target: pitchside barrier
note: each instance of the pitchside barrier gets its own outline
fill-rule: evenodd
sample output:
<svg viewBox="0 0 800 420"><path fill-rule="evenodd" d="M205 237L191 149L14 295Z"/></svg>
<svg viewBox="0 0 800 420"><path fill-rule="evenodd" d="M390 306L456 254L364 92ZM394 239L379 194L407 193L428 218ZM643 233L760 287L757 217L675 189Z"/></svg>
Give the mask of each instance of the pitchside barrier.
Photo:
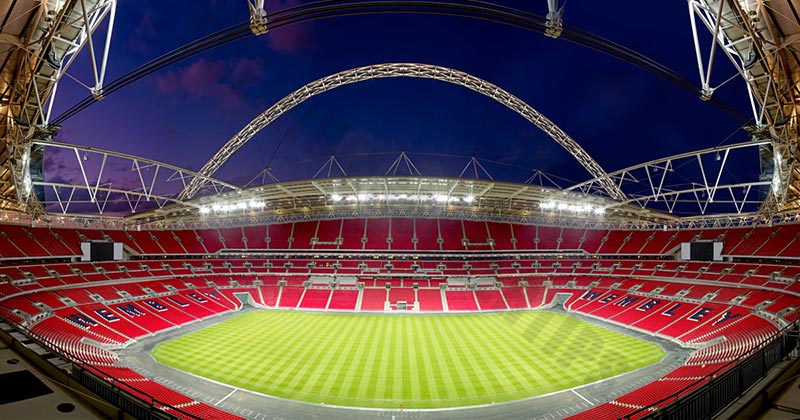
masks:
<svg viewBox="0 0 800 420"><path fill-rule="evenodd" d="M82 368L73 370L72 376L75 381L84 387L137 419L146 420L152 420L175 419L177 418L155 408L154 405L159 402L153 398L149 401L144 401L121 389L110 382L101 379ZM184 413L181 409L172 408L176 413L180 413L185 418L198 418L188 413Z"/></svg>
<svg viewBox="0 0 800 420"><path fill-rule="evenodd" d="M707 419L712 418L745 393L748 389L765 376L774 367L788 356L798 345L798 322L796 321L767 339L747 354L699 380L694 384L707 381L697 389L687 395L679 397L686 389L690 388L693 384L674 394L648 406L623 417L625 419L637 418L675 420L686 419ZM641 417L648 412L652 414Z"/></svg>
<svg viewBox="0 0 800 420"><path fill-rule="evenodd" d="M747 354L688 386L682 390L651 405L621 417L626 420L636 418L676 420L689 418L696 419L711 418L745 393L748 389L765 376L774 367L798 347L798 329L800 321L796 321L765 340ZM88 369L103 373L102 365L89 367L44 337L23 329L28 336L74 363L70 375L75 381L104 399L137 418L150 420L178 418L162 410L166 408L182 418L199 419L199 417L161 401L157 397L141 392L136 392L141 396L135 396L119 386L114 379L108 382ZM695 384L705 382L699 388L684 396L679 396ZM10 320L8 308L0 306L0 316Z"/></svg>

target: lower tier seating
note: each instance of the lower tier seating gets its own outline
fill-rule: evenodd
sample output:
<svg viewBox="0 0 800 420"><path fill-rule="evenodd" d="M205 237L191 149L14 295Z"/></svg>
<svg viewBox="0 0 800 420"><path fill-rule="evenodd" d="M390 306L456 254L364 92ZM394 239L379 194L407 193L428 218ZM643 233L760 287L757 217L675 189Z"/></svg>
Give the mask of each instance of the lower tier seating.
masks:
<svg viewBox="0 0 800 420"><path fill-rule="evenodd" d="M525 274L512 273L466 287L452 280L464 277L462 262L442 266L425 262L436 274L432 276L414 272L410 264L393 264L392 271L400 271L395 277L353 274L349 283L327 283L324 276L314 277L288 272L289 261L269 267L263 261L250 267L216 262L202 272L154 278L143 269L141 276L125 276L122 270L78 283L58 282L27 290L23 286L37 283L29 278L14 280L7 296L0 296L0 304L12 311L11 321L30 327L32 332L78 360L106 367L117 367L115 354L95 344L101 344L113 348L141 337L241 308L244 301L273 308L360 311L394 311L402 300L414 311L476 311L528 309L561 302L570 310L695 345L713 342L693 352L686 364L653 384L594 409L610 413L628 413L686 391L693 383L739 359L777 332L776 315L788 321L796 319L800 300L791 283L761 291L771 281L731 284L722 280L684 280L679 277L678 263L672 263L671 279L662 276L669 270L651 268L662 275L641 279L629 274L639 270L628 262L627 275L592 275L593 268L579 260L531 266ZM32 270L51 277L53 272L74 272L69 264L61 264L57 267ZM775 267L753 264L745 277L774 272ZM175 404L203 413L203 405L191 399ZM136 389L142 396L156 391L145 386ZM381 270L385 263L369 261L372 270ZM159 268L158 262L147 262L153 272ZM290 265L303 268L308 264L294 261ZM90 272L94 268L81 265L80 272ZM134 271L144 263L128 263ZM497 266L510 266L507 261L497 261ZM163 406L175 405L170 396ZM585 272L573 273L582 266Z"/></svg>

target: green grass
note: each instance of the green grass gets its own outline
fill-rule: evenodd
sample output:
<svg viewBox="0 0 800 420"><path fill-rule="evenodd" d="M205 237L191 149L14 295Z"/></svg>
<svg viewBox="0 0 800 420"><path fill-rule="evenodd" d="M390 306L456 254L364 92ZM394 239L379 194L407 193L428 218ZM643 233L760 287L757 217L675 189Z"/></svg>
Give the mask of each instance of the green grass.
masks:
<svg viewBox="0 0 800 420"><path fill-rule="evenodd" d="M399 316L356 314L323 314L285 311L260 311L247 313L233 319L161 344L152 353L158 361L185 371L237 387L289 399L334 405L385 408L434 408L474 405L514 400L566 389L612 376L657 362L665 355L658 345L561 314L550 312L525 312L432 316Z"/></svg>

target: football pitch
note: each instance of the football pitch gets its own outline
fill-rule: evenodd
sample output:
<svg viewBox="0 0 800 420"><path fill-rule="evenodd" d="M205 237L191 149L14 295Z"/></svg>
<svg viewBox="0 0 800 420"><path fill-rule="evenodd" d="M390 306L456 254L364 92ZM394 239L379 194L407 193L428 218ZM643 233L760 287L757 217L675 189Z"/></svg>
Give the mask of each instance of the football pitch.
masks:
<svg viewBox="0 0 800 420"><path fill-rule="evenodd" d="M342 406L421 409L476 405L515 400L562 390L593 382L658 362L665 354L660 346L577 319L565 314L544 311L454 315L421 315L326 314L288 311L258 311L243 314L235 318L160 344L152 353L157 361L184 371L236 387L288 399Z"/></svg>

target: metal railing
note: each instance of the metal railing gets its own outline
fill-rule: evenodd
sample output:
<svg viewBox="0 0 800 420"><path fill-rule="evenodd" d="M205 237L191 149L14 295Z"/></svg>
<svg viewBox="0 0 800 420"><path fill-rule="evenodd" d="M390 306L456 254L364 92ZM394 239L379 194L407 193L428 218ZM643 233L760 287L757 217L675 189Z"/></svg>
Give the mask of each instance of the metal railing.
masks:
<svg viewBox="0 0 800 420"><path fill-rule="evenodd" d="M642 418L653 419L710 419L743 394L798 347L798 325L800 321L795 321L763 341L747 353L678 391L650 405L617 418L624 419ZM69 376L80 384L124 411L140 419L155 420L183 418L196 419L200 418L114 378L114 374L109 373L106 380L98 374L104 374L103 367L90 365L72 355L58 344L12 321L15 317L8 308L0 304L0 317L15 325L17 329L62 357L72 362L74 367ZM173 411L176 416L163 410Z"/></svg>
<svg viewBox="0 0 800 420"><path fill-rule="evenodd" d="M105 372L102 366L89 365L84 361L72 355L67 349L47 338L13 321L17 316L4 305L0 304L0 318L13 325L18 331L47 348L54 353L71 362L74 367L67 374L71 379L125 412L138 419L145 420L186 419L203 419L174 406L132 386L116 379L114 374ZM165 409L175 413L174 415L165 411ZM112 379L104 379L101 374Z"/></svg>
<svg viewBox="0 0 800 420"><path fill-rule="evenodd" d="M711 419L737 399L743 396L747 390L764 377L773 368L798 347L798 322L794 322L763 341L741 357L729 362L712 373L688 385L682 389L646 407L620 417L626 420L636 418L676 420L681 419Z"/></svg>

